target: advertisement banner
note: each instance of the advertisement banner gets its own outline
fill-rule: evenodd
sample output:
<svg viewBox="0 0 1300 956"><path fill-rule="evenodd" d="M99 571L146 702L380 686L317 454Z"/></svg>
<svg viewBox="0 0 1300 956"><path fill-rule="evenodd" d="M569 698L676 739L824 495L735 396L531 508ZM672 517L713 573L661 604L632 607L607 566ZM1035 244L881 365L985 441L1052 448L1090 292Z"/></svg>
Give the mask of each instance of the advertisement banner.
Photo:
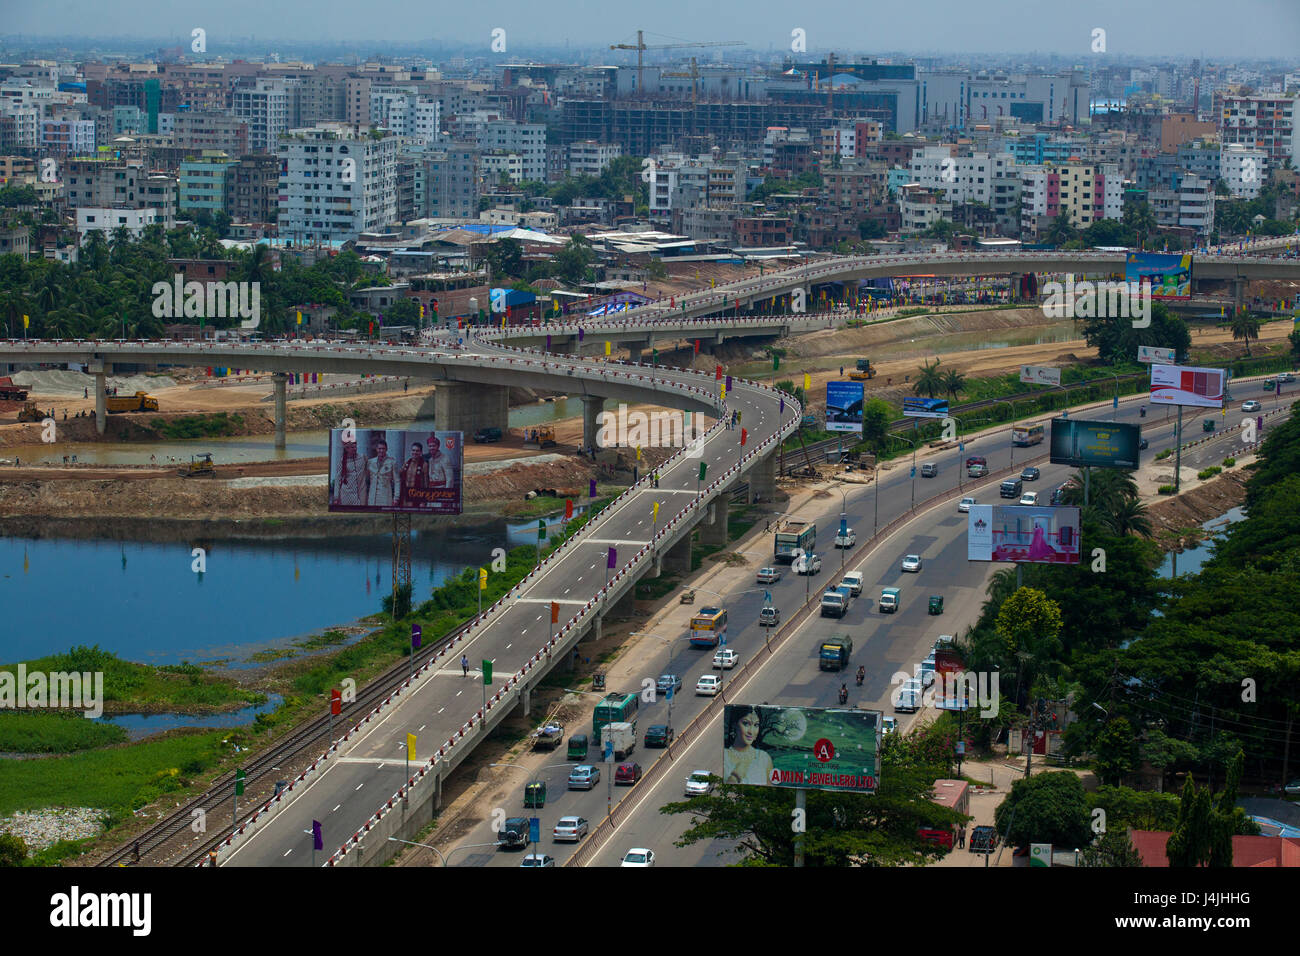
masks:
<svg viewBox="0 0 1300 956"><path fill-rule="evenodd" d="M904 397L903 402L903 413L904 417L933 418L941 419L949 417L949 403L947 399L912 397Z"/></svg>
<svg viewBox="0 0 1300 956"><path fill-rule="evenodd" d="M1137 359L1141 363L1153 363L1176 364L1176 354L1174 349L1148 346L1139 346Z"/></svg>
<svg viewBox="0 0 1300 956"><path fill-rule="evenodd" d="M1030 384L1041 384L1055 386L1059 386L1061 382L1061 370L1057 368L1025 365L1020 367L1020 382Z"/></svg>
<svg viewBox="0 0 1300 956"><path fill-rule="evenodd" d="M1133 470L1138 467L1140 429L1138 425L1110 422L1056 418L1051 421L1050 463L1079 467L1109 467Z"/></svg>
<svg viewBox="0 0 1300 956"><path fill-rule="evenodd" d="M864 383L860 382L846 381L829 381L827 385L826 410L826 430L834 432L848 432L861 433L863 428Z"/></svg>
<svg viewBox="0 0 1300 956"><path fill-rule="evenodd" d="M329 495L328 511L335 512L404 513L435 515L456 515L462 512L463 442L461 431L448 431L349 428L332 430L330 438Z"/></svg>
<svg viewBox="0 0 1300 956"><path fill-rule="evenodd" d="M1150 282L1152 298L1187 299L1191 298L1192 255L1130 252L1126 258L1125 281L1130 282Z"/></svg>
<svg viewBox="0 0 1300 956"><path fill-rule="evenodd" d="M1020 563L1078 564L1081 559L1080 509L1073 507L1059 507L1032 505L976 505L971 506L968 516L968 560Z"/></svg>
<svg viewBox="0 0 1300 956"><path fill-rule="evenodd" d="M816 789L871 794L877 790L880 773L881 714L875 711L805 707L731 704L724 709L723 783L798 789Z"/></svg>
<svg viewBox="0 0 1300 956"><path fill-rule="evenodd" d="M1150 395L1152 404L1161 404L1211 408L1224 408L1226 382L1226 370L1215 368L1187 367L1172 365L1153 364L1151 368Z"/></svg>

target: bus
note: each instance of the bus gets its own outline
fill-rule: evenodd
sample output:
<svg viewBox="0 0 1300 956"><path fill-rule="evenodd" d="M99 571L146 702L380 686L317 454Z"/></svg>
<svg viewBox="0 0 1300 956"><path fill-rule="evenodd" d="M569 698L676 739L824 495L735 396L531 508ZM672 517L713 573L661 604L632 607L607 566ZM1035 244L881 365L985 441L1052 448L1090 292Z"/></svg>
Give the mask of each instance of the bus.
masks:
<svg viewBox="0 0 1300 956"><path fill-rule="evenodd" d="M593 738L596 745L601 744L601 731L604 726L613 723L627 722L635 724L639 701L637 694L626 694L610 693L596 705L593 715Z"/></svg>
<svg viewBox="0 0 1300 956"><path fill-rule="evenodd" d="M1014 426L1012 432L1012 444L1017 447L1026 447L1038 444L1044 441L1045 435L1045 425L1039 424Z"/></svg>
<svg viewBox="0 0 1300 956"><path fill-rule="evenodd" d="M780 563L793 563L796 550L802 550L805 554L814 550L816 538L816 525L810 522L789 519L774 535L774 559Z"/></svg>
<svg viewBox="0 0 1300 956"><path fill-rule="evenodd" d="M726 634L727 624L727 610L715 607L704 607L690 619L690 645L701 648L716 647Z"/></svg>

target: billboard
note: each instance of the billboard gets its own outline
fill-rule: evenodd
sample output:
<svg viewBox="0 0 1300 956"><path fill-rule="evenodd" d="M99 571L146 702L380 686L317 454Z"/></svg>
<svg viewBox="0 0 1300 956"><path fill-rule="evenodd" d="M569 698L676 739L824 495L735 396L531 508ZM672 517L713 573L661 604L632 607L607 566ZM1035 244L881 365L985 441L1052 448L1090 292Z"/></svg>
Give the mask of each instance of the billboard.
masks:
<svg viewBox="0 0 1300 956"><path fill-rule="evenodd" d="M1080 509L1073 507L1057 507L1038 505L976 505L971 506L968 516L968 560L977 561L1077 564L1081 561Z"/></svg>
<svg viewBox="0 0 1300 956"><path fill-rule="evenodd" d="M1174 349L1148 346L1138 346L1138 362L1143 363L1153 363L1176 364L1176 354Z"/></svg>
<svg viewBox="0 0 1300 956"><path fill-rule="evenodd" d="M828 381L827 386L826 409L826 430L834 432L855 432L861 434L863 427L864 383L849 381Z"/></svg>
<svg viewBox="0 0 1300 956"><path fill-rule="evenodd" d="M1134 469L1138 468L1140 429L1138 425L1109 422L1056 418L1051 421L1050 463L1079 467L1089 466Z"/></svg>
<svg viewBox="0 0 1300 956"><path fill-rule="evenodd" d="M871 794L878 788L880 770L881 714L875 711L807 707L727 704L724 715L723 783L780 787L786 789L814 789Z"/></svg>
<svg viewBox="0 0 1300 956"><path fill-rule="evenodd" d="M1125 281L1130 282L1150 282L1152 298L1189 299L1191 295L1191 277L1192 255L1129 252L1126 258Z"/></svg>
<svg viewBox="0 0 1300 956"><path fill-rule="evenodd" d="M1151 368L1150 395L1152 404L1161 404L1213 408L1223 408L1225 398L1226 370L1215 368L1187 367L1172 365L1152 364Z"/></svg>
<svg viewBox="0 0 1300 956"><path fill-rule="evenodd" d="M1030 384L1041 384L1059 386L1061 382L1061 370L1057 368L1026 365L1020 367L1020 382Z"/></svg>
<svg viewBox="0 0 1300 956"><path fill-rule="evenodd" d="M903 402L903 413L904 417L933 418L940 419L949 417L949 404L947 399L912 397L904 397Z"/></svg>
<svg viewBox="0 0 1300 956"><path fill-rule="evenodd" d="M435 515L458 515L462 510L463 445L461 432L419 430L350 428L331 430L329 464L329 512L403 513Z"/></svg>

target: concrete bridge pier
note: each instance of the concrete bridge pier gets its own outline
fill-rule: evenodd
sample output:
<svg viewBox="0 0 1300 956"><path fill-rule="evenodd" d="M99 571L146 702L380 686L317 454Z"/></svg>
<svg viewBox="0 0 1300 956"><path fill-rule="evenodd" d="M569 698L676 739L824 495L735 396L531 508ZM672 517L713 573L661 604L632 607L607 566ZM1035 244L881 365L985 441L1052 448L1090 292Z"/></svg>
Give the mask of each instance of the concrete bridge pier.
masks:
<svg viewBox="0 0 1300 956"><path fill-rule="evenodd" d="M691 570L691 545L692 533L688 532L675 544L667 549L661 548L658 552L658 558L657 565L661 571L666 568L670 573L689 574Z"/></svg>
<svg viewBox="0 0 1300 956"><path fill-rule="evenodd" d="M287 387L288 373L278 372L273 374L274 398L274 421L275 425L274 440L274 447L281 450L286 448Z"/></svg>
<svg viewBox="0 0 1300 956"><path fill-rule="evenodd" d="M98 434L103 435L106 431L106 374L110 366L105 366L95 372L95 403L96 429Z"/></svg>
<svg viewBox="0 0 1300 956"><path fill-rule="evenodd" d="M525 717L529 715L531 711L531 688L525 687L521 690L513 716L521 716Z"/></svg>
<svg viewBox="0 0 1300 956"><path fill-rule="evenodd" d="M439 382L436 387L434 411L435 429L439 431L462 431L469 438L478 428L497 427L505 431L508 427L508 389L504 386L457 382Z"/></svg>
<svg viewBox="0 0 1300 956"><path fill-rule="evenodd" d="M715 546L725 548L728 540L728 495L724 492L708 508L705 520L699 525L701 533L701 543L708 546Z"/></svg>
<svg viewBox="0 0 1300 956"><path fill-rule="evenodd" d="M1010 273L1009 300L1013 302L1020 301L1020 288L1022 273Z"/></svg>
<svg viewBox="0 0 1300 956"><path fill-rule="evenodd" d="M1235 315L1240 313L1244 307L1248 282L1246 278L1242 277L1233 278L1233 314Z"/></svg>
<svg viewBox="0 0 1300 956"><path fill-rule="evenodd" d="M583 395L582 399L583 409L583 447L598 448L597 439L600 433L599 416L604 406L604 397L591 395Z"/></svg>
<svg viewBox="0 0 1300 956"><path fill-rule="evenodd" d="M746 504L751 504L756 501L771 502L775 500L776 492L777 462L777 452L773 451L760 459L747 475L748 489L746 496Z"/></svg>

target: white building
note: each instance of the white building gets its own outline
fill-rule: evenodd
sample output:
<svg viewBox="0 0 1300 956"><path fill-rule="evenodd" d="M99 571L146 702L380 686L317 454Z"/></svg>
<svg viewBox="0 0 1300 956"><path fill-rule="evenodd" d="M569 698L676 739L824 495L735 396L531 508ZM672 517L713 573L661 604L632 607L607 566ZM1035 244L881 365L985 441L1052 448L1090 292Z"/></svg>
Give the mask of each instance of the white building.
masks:
<svg viewBox="0 0 1300 956"><path fill-rule="evenodd" d="M236 87L232 92L231 114L248 122L248 147L251 153L274 153L277 148L279 136L288 130L289 110L288 81L280 80L256 79L251 85Z"/></svg>
<svg viewBox="0 0 1300 956"><path fill-rule="evenodd" d="M494 120L483 123L477 144L484 152L513 153L520 157L521 176L525 180L543 182L546 174L546 129L544 124L525 124L507 120Z"/></svg>
<svg viewBox="0 0 1300 956"><path fill-rule="evenodd" d="M373 140L367 133L359 135L346 124L333 123L292 131L282 139L278 153L286 168L280 178L279 231L282 238L303 241L327 241L355 239L360 233L380 229L397 220L398 139L392 135Z"/></svg>
<svg viewBox="0 0 1300 956"><path fill-rule="evenodd" d="M1238 144L1226 144L1221 147L1220 156L1220 176L1226 183L1233 196L1239 199L1253 199L1257 197L1261 187L1267 179L1268 157L1264 149Z"/></svg>
<svg viewBox="0 0 1300 956"><path fill-rule="evenodd" d="M604 143L592 140L585 140L571 143L569 149L568 175L573 176L598 176L616 159L622 155L621 145L613 143Z"/></svg>
<svg viewBox="0 0 1300 956"><path fill-rule="evenodd" d="M103 232L105 240L111 240L114 232L120 228L126 228L133 239L139 240L145 227L156 222L165 224L165 220L159 210L153 207L135 208L95 207L79 207L76 211L77 229L82 245L91 232Z"/></svg>
<svg viewBox="0 0 1300 956"><path fill-rule="evenodd" d="M974 153L969 156L951 156L949 146L928 146L913 153L909 168L911 181L919 184L926 189L944 191L946 200L956 203L980 202L992 206L994 179L1015 174L1015 161L1011 153Z"/></svg>

